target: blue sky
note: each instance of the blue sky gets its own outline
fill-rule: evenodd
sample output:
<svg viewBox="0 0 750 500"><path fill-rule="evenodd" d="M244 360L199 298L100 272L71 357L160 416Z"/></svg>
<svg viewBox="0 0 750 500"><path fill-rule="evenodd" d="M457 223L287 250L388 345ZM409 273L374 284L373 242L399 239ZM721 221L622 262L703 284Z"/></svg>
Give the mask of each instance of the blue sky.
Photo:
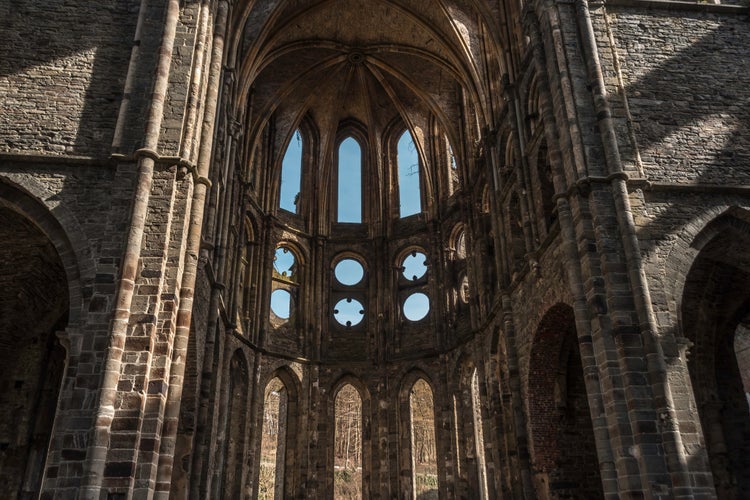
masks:
<svg viewBox="0 0 750 500"><path fill-rule="evenodd" d="M338 162L338 205L337 222L361 223L362 219L362 156L361 149L356 140L350 137L344 140L339 147Z"/></svg>
<svg viewBox="0 0 750 500"><path fill-rule="evenodd" d="M398 175L400 206L400 216L404 217L421 212L420 180L419 175L419 155L410 132L406 130L398 141Z"/></svg>
<svg viewBox="0 0 750 500"><path fill-rule="evenodd" d="M282 170L280 200L280 207L283 209L293 213L297 213L297 209L295 204L295 200L300 190L301 175L302 155L302 140L298 129L293 135L282 162Z"/></svg>

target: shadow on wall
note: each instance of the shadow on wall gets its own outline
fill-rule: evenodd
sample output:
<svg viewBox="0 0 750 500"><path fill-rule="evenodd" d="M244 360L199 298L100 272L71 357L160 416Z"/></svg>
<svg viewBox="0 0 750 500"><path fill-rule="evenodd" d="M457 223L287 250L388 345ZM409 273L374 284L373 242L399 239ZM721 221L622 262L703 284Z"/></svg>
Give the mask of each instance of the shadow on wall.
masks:
<svg viewBox="0 0 750 500"><path fill-rule="evenodd" d="M646 178L653 183L701 184L733 186L750 184L750 59L747 55L750 39L745 18L738 16L713 17L703 13L680 13L680 17L668 18L652 13L632 18L622 15L622 26L615 25L615 34L623 36L617 43L627 54L621 61L625 78L644 72L640 68L650 68L640 77L635 76L626 86L626 94L633 118L640 154L643 160ZM649 213L644 216L635 211L638 234L643 252L650 252L668 235L682 228L692 214L685 207L692 205L700 209L702 203L700 194L681 193L645 190ZM630 164L636 163L631 147L622 147L623 161ZM666 60L663 55L666 45L683 46ZM687 46L684 41L691 33L696 34L695 42ZM674 196L680 196L679 208L674 203ZM630 39L627 30L636 31Z"/></svg>
<svg viewBox="0 0 750 500"><path fill-rule="evenodd" d="M100 2L77 2L69 0L5 0L0 5L0 102L5 120L0 126L0 150L15 152L35 152L100 157L109 155L117 116L122 97L141 0L107 0ZM132 90L133 100L139 100L150 91L151 69L138 68L147 78ZM163 6L150 7L149 17L157 26L161 24ZM143 65L149 64L156 56L155 51L143 51ZM135 114L133 123L142 123Z"/></svg>
<svg viewBox="0 0 750 500"><path fill-rule="evenodd" d="M657 16L643 16L635 34L643 45L634 45L632 40L623 40L628 46L628 55L622 62L625 77L651 65L650 61L658 60L666 45L680 45L685 37L700 30L703 34L695 41L626 86L626 93L636 127L637 140L649 180L658 182L669 181L689 181L713 184L750 184L750 58L746 55L750 43L750 32L743 17L729 17L712 27L705 14L695 13L676 18L685 28L665 24L665 19ZM654 38L663 40L663 44L651 42ZM633 162L631 155L622 159Z"/></svg>
<svg viewBox="0 0 750 500"><path fill-rule="evenodd" d="M652 183L721 185L731 187L750 184L750 61L747 54L750 38L745 16L716 16L704 13L682 13L673 19L652 12L638 17L623 14L615 28L616 33L635 30L630 39L625 37L619 42L629 54L622 61L626 78L648 68L641 77L635 76L626 88L646 177ZM666 309L668 300L683 301L679 316L686 337L696 344L690 351L688 362L715 485L721 498L735 498L737 483L745 488L750 479L738 471L746 470L746 463L739 458L747 449L747 441L740 436L743 426L711 412L724 405L733 406L740 399L744 403L744 394L731 386L732 394L720 394L722 387L729 392L727 381L736 382L736 364L731 356L720 349L731 336L742 311L747 311L748 283L747 237L725 234L722 240L709 245L693 263L683 290L673 283L681 272L668 267L664 279L665 288L653 290L653 301ZM685 227L712 206L720 207L727 203L727 196L656 188L644 192L647 213L634 212L642 251L647 254L656 253L657 247L673 248L673 238L682 236ZM705 456L693 450L688 458L691 470L706 470ZM688 421L679 424L687 443L699 431ZM666 265L680 267L689 255L675 251ZM666 59L662 53L669 44L681 48ZM623 147L623 161L635 163L631 150ZM722 436L733 432L729 447ZM711 484L711 477L697 479ZM688 45L687 39L692 36L695 41Z"/></svg>
<svg viewBox="0 0 750 500"><path fill-rule="evenodd" d="M31 221L0 202L0 363L2 375L2 390L0 394L0 498L32 498L38 496L64 367L66 354L56 335L67 326L69 303L66 274L53 243Z"/></svg>
<svg viewBox="0 0 750 500"><path fill-rule="evenodd" d="M695 260L686 280L682 305L682 326L684 335L693 343L688 360L692 384L704 434L706 448L719 498L744 498L742 493L750 489L750 417L743 380L749 374L748 359L738 348L737 339L750 315L750 224L725 217L711 224L714 228L725 221L722 230L703 247Z"/></svg>

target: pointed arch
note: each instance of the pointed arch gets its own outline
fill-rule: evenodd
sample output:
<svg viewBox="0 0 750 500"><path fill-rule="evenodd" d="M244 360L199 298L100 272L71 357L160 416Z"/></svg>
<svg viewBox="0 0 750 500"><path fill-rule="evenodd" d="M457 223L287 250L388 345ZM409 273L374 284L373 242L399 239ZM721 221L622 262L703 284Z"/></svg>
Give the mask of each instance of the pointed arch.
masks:
<svg viewBox="0 0 750 500"><path fill-rule="evenodd" d="M335 498L369 498L371 490L372 459L371 422L371 397L367 386L355 375L348 373L340 377L333 385L329 393L328 412L331 429L329 439L327 464L329 472L327 480Z"/></svg>
<svg viewBox="0 0 750 500"><path fill-rule="evenodd" d="M401 476L400 489L400 497L416 499L419 495L436 495L445 479L444 463L437 461L437 443L440 438L436 421L437 416L435 398L436 394L429 376L421 369L412 369L403 377L400 385L398 407L399 411L400 461L401 470L409 470L411 474Z"/></svg>
<svg viewBox="0 0 750 500"><path fill-rule="evenodd" d="M241 349L236 349L229 362L229 405L225 431L227 437L224 476L223 480L226 488L232 498L240 498L244 490L245 476L244 472L246 445L245 441L246 431L246 418L249 390L249 375L248 364L244 354Z"/></svg>
<svg viewBox="0 0 750 500"><path fill-rule="evenodd" d="M300 382L297 376L289 366L284 365L273 371L266 379L264 384L260 385L263 389L263 403L260 407L259 424L257 428L262 429L258 441L258 457L255 468L255 489L258 495L270 495L276 500L296 495L299 470L297 466L299 441L299 404Z"/></svg>
<svg viewBox="0 0 750 500"><path fill-rule="evenodd" d="M750 359L746 354L750 321L750 219L746 210L731 209L709 223L693 240L691 246L697 253L686 276L680 304L679 321L679 332L693 344L688 361L688 368L716 490L719 498L740 498L750 487L750 396L750 384L746 383L750 369Z"/></svg>
<svg viewBox="0 0 750 500"><path fill-rule="evenodd" d="M573 307L559 302L546 311L536 330L529 361L528 390L528 424L535 486L539 497L566 496L582 498L603 498L603 492L596 446L577 335Z"/></svg>

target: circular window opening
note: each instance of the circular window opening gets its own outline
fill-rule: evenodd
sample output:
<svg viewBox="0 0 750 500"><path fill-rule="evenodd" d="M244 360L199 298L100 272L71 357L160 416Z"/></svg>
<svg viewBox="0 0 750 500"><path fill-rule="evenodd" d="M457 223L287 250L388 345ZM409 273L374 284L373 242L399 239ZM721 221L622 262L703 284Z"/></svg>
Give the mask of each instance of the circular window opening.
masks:
<svg viewBox="0 0 750 500"><path fill-rule="evenodd" d="M402 261L403 274L406 279L414 281L424 276L427 270L426 260L426 256L423 252L413 251Z"/></svg>
<svg viewBox="0 0 750 500"><path fill-rule="evenodd" d="M429 299L427 295L423 293L414 293L405 300L403 304L403 313L406 318L411 321L419 321L425 318L429 312L430 308Z"/></svg>
<svg viewBox="0 0 750 500"><path fill-rule="evenodd" d="M281 289L275 289L271 295L271 311L278 317L282 319L289 319L291 306L291 295L287 290Z"/></svg>
<svg viewBox="0 0 750 500"><path fill-rule="evenodd" d="M360 302L351 298L347 298L339 301L334 308L334 317L339 324L348 327L355 326L362 322L364 315L364 308Z"/></svg>
<svg viewBox="0 0 750 500"><path fill-rule="evenodd" d="M273 262L274 268L279 275L285 278L292 278L294 272L295 262L295 258L293 253L286 247L282 246L276 249Z"/></svg>
<svg viewBox="0 0 750 500"><path fill-rule="evenodd" d="M364 268L361 263L354 259L346 258L337 263L334 270L335 277L341 284L349 286L355 285L361 282L364 276Z"/></svg>

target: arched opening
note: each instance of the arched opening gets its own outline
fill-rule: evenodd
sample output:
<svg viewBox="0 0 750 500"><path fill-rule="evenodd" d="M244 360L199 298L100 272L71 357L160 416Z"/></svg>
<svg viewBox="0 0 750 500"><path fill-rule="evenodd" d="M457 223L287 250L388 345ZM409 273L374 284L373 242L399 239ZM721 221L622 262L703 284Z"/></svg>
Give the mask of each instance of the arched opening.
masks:
<svg viewBox="0 0 750 500"><path fill-rule="evenodd" d="M718 497L728 499L743 498L750 489L750 416L746 382L749 373L747 345L748 341L747 327L750 317L750 224L728 216L717 221L706 230L714 234L703 245L687 276L682 301L682 326L684 335L694 343L687 361Z"/></svg>
<svg viewBox="0 0 750 500"><path fill-rule="evenodd" d="M473 368L471 378L471 395L474 437L476 453L477 469L480 493L480 498L485 499L489 498L487 483L486 460L482 413L479 386L479 379L478 370Z"/></svg>
<svg viewBox="0 0 750 500"><path fill-rule="evenodd" d="M434 404L432 390L427 382L421 378L413 384L409 397L411 433L412 482L414 490L413 497L419 500L429 500L438 498L438 480Z"/></svg>
<svg viewBox="0 0 750 500"><path fill-rule="evenodd" d="M348 137L341 142L338 151L338 184L337 207L337 222L344 223L362 223L362 149L358 141L352 137Z"/></svg>
<svg viewBox="0 0 750 500"><path fill-rule="evenodd" d="M266 385L263 394L263 402L255 428L261 432L254 440L256 447L254 470L257 498L264 500L292 497L298 494L297 489L299 471L297 467L298 453L298 409L299 381L293 371L286 366L276 370Z"/></svg>
<svg viewBox="0 0 750 500"><path fill-rule="evenodd" d="M273 257L272 288L270 296L270 322L273 328L277 328L286 325L294 325L296 317L296 307L299 302L300 268L299 257L289 244L281 242L276 249Z"/></svg>
<svg viewBox="0 0 750 500"><path fill-rule="evenodd" d="M243 491L243 479L245 444L245 418L248 393L248 368L244 357L240 351L236 351L230 362L229 379L229 409L227 421L227 438L225 476L224 481L225 489L231 498L241 498Z"/></svg>
<svg viewBox="0 0 750 500"><path fill-rule="evenodd" d="M479 373L473 360L465 355L459 364L456 375L458 392L454 397L454 408L456 424L456 439L459 464L458 470L459 480L459 496L487 500L489 496L488 485L486 473L486 463L482 408L480 389Z"/></svg>
<svg viewBox="0 0 750 500"><path fill-rule="evenodd" d="M66 360L66 353L58 337L67 326L69 305L68 284L64 267L52 241L31 221L9 208L0 206L0 363L3 373L0 395L0 498L37 498L39 493Z"/></svg>
<svg viewBox="0 0 750 500"><path fill-rule="evenodd" d="M267 384L264 395L261 442L261 452L258 479L258 499L262 500L279 499L283 498L284 488L284 474L286 442L288 393L285 386L279 378L274 378Z"/></svg>
<svg viewBox="0 0 750 500"><path fill-rule="evenodd" d="M334 411L335 415L334 442L334 499L363 499L363 434L362 399L358 391L350 384L346 384L336 394Z"/></svg>
<svg viewBox="0 0 750 500"><path fill-rule="evenodd" d="M416 145L410 131L406 130L402 134L398 142L397 166L398 174L399 210L399 216L403 218L422 212L420 169L420 160Z"/></svg>
<svg viewBox="0 0 750 500"><path fill-rule="evenodd" d="M538 497L554 499L567 498L603 498L602 485L595 442L577 337L573 310L570 306L559 304L550 309L544 316L537 329L530 359L528 405L534 479Z"/></svg>
<svg viewBox="0 0 750 500"><path fill-rule="evenodd" d="M298 213L302 174L303 150L303 141L302 136L299 130L295 130L286 150L282 163L279 203L280 208L292 213Z"/></svg>

